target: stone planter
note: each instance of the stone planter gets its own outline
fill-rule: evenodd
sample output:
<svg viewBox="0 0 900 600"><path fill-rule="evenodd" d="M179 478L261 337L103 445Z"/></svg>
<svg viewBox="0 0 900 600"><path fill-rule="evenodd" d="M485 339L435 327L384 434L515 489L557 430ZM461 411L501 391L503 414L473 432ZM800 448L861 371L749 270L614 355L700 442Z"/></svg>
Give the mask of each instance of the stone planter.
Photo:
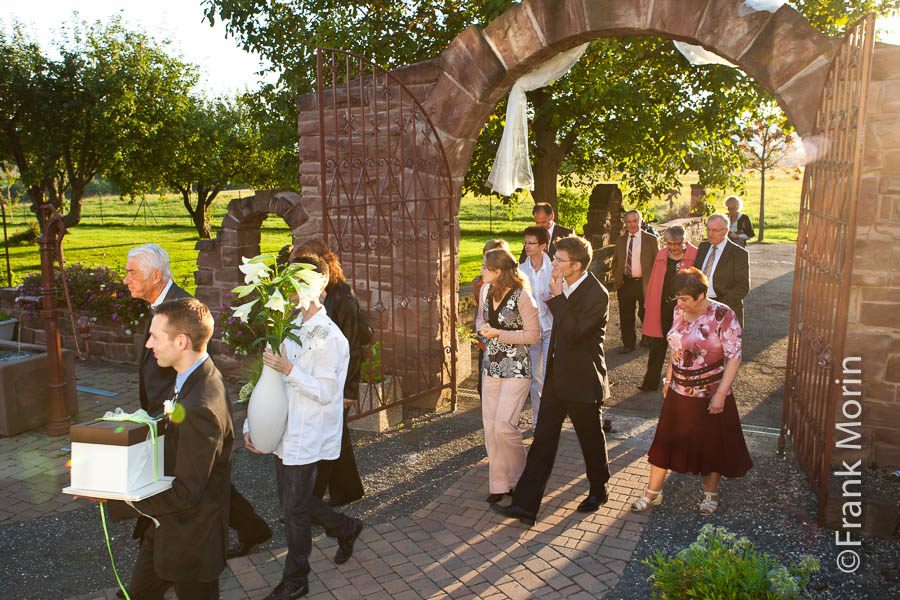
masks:
<svg viewBox="0 0 900 600"><path fill-rule="evenodd" d="M4 321L0 321L0 340L12 340L15 329L16 324L18 323L18 319L13 318Z"/></svg>
<svg viewBox="0 0 900 600"><path fill-rule="evenodd" d="M395 382L393 377L388 374L383 382L374 384L360 383L359 390L360 403L364 411L368 410L370 406L384 405L388 403L397 402L402 396L399 380ZM348 421L348 427L357 430L375 432L382 432L402 422L403 418L402 404L397 404L361 418Z"/></svg>
<svg viewBox="0 0 900 600"><path fill-rule="evenodd" d="M45 346L0 341L0 350L15 352L20 349L30 355L20 359L0 361L0 436L12 436L41 426L49 422L50 410L49 389L47 385L49 378L46 350ZM66 382L65 397L69 416L74 415L78 413L74 361L74 351L62 348L62 356Z"/></svg>

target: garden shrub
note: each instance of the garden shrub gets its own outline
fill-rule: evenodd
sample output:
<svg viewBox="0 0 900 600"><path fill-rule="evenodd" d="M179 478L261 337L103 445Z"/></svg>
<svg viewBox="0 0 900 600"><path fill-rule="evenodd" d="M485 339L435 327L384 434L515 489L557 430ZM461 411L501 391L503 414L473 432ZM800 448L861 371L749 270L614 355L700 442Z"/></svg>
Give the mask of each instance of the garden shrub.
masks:
<svg viewBox="0 0 900 600"><path fill-rule="evenodd" d="M265 336L264 324L260 321L252 320L247 323L242 322L240 318L233 316L233 304L243 304L253 299L254 295L232 302L232 295L228 294L225 305L220 306L218 310L218 326L217 331L223 343L227 346L234 356L240 358L260 354L262 350L262 342Z"/></svg>
<svg viewBox="0 0 900 600"><path fill-rule="evenodd" d="M652 568L651 578L655 597L670 600L694 598L725 598L739 600L811 598L805 588L810 574L820 569L818 560L810 556L803 556L799 565L782 566L773 556L757 552L747 537L738 537L723 527L717 527L707 524L702 529L696 541L670 558L658 549L651 559L647 559L642 562Z"/></svg>
<svg viewBox="0 0 900 600"><path fill-rule="evenodd" d="M587 214L589 207L589 196L583 194L576 190L568 188L559 188L557 195L557 222L564 226L580 232L587 221Z"/></svg>
<svg viewBox="0 0 900 600"><path fill-rule="evenodd" d="M101 320L110 320L120 325L126 334L132 334L149 315L149 306L145 301L132 298L121 274L111 268L90 266L82 263L70 263L65 268L65 278L71 302L72 312L76 315L85 314L94 322ZM20 296L41 296L41 272L35 272L27 275L22 281L19 291ZM65 310L67 307L61 272L57 268L55 275L56 298L58 307ZM25 302L23 312L30 317L37 317L40 310L40 306Z"/></svg>

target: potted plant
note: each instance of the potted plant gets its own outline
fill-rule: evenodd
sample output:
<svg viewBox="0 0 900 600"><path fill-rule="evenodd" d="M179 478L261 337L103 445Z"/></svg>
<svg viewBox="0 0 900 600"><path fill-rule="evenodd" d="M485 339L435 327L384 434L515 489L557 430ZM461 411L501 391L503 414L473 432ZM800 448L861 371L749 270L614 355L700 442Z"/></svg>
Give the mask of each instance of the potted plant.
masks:
<svg viewBox="0 0 900 600"><path fill-rule="evenodd" d="M295 309L302 307L306 308L323 287L323 276L313 270L313 265L305 264L277 265L275 255L261 255L250 259L242 257L243 264L238 267L245 276L245 285L234 288L232 292L239 298L254 297L250 301L233 308L231 313L252 330L254 326L262 328L263 335L253 341L252 346L265 344L274 352L280 355L283 341L289 339L301 343L295 332ZM288 408L288 401L281 374L267 366L263 366L261 373L250 393L247 415L252 433L254 446L262 453L272 453L282 438L286 424Z"/></svg>
<svg viewBox="0 0 900 600"><path fill-rule="evenodd" d="M18 323L18 319L10 316L1 310L0 311L0 340L12 340L16 324Z"/></svg>

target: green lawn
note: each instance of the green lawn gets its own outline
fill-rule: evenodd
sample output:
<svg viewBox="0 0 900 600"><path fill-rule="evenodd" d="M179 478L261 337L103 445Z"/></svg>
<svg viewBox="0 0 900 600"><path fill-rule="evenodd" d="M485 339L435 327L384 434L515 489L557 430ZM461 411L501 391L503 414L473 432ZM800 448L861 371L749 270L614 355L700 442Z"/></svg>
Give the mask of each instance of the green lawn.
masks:
<svg viewBox="0 0 900 600"><path fill-rule="evenodd" d="M178 196L170 194L166 197L147 196L147 208L113 197L93 197L85 200L82 223L71 230L64 240L65 261L112 266L123 272L127 249L152 240L169 251L176 282L190 290L194 290L193 273L195 269L197 233ZM511 209L485 198L468 195L462 201L459 218L461 233L459 282L467 282L477 275L481 264L481 249L487 240L498 237L506 239L516 257L521 248L521 232L532 222L530 198ZM792 178L792 174L779 170L773 181L767 181L766 218L766 242L795 242L796 238L801 182ZM36 243L9 248L14 284L27 274L40 269L40 262ZM289 229L281 219L274 217L264 222L261 247L264 252L275 252L290 241ZM750 179L745 200L745 210L757 228L759 207L759 176ZM8 232L10 236L25 229L25 220L34 221L24 204L18 204L8 216ZM213 234L217 230L231 199L251 192L232 191L221 194L213 206ZM693 180L687 179L680 198L675 201L676 212L685 211L689 201L689 185ZM653 208L663 218L669 213L668 202L657 202Z"/></svg>

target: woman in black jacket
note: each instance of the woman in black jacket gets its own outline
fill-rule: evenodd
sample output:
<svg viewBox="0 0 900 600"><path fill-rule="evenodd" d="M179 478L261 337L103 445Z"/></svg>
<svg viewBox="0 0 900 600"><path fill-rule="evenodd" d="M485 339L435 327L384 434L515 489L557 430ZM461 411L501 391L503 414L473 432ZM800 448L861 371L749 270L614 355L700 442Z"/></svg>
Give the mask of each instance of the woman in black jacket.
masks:
<svg viewBox="0 0 900 600"><path fill-rule="evenodd" d="M725 199L725 205L728 211L728 215L730 223L728 236L731 241L744 248L748 240L754 237L754 231L749 217L741 212L743 201L738 196L731 196Z"/></svg>
<svg viewBox="0 0 900 600"><path fill-rule="evenodd" d="M362 348L360 332L361 328L361 315L359 303L351 287L346 281L338 258L322 240L309 240L293 249L290 258L292 263L304 255L315 255L325 261L329 268L329 279L323 304L329 317L336 323L349 342L350 356L344 391L344 419L340 456L335 460L322 460L317 463L317 478L313 494L322 499L326 490L329 494L329 506L340 506L363 498L364 490L354 455L352 442L346 420L349 409L358 399Z"/></svg>

